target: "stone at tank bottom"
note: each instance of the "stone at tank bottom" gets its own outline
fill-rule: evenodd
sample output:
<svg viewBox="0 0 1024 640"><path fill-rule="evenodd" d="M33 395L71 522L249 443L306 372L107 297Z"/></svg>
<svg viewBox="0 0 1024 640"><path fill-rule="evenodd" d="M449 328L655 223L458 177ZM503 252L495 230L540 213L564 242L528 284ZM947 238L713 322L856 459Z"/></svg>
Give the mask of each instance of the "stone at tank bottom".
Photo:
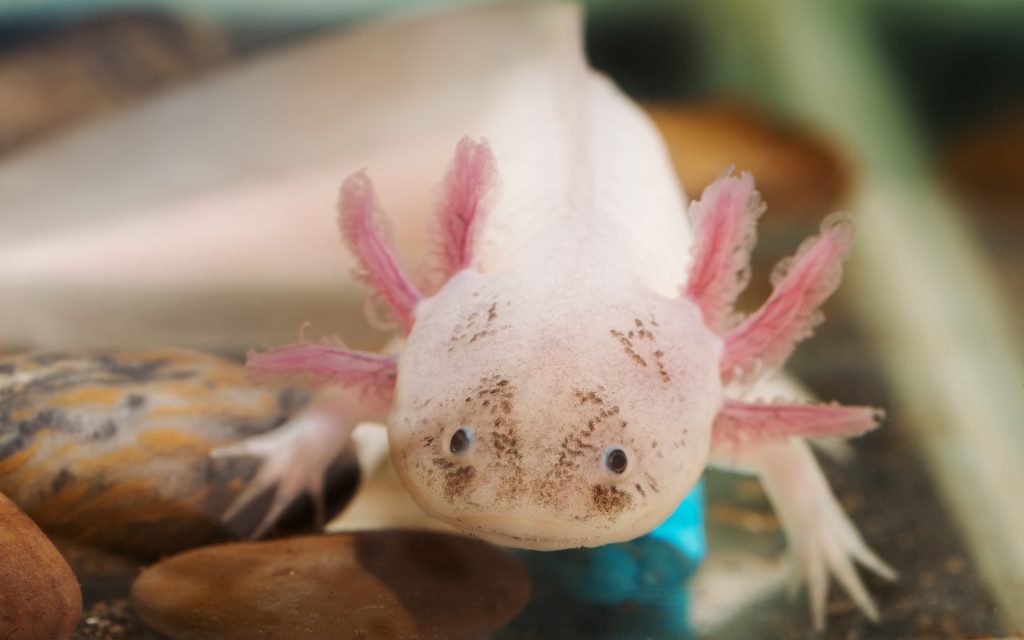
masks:
<svg viewBox="0 0 1024 640"><path fill-rule="evenodd" d="M141 621L174 640L248 640L252 638L401 639L469 639L484 636L507 622L525 605L530 591L527 575L517 559L496 547L460 536L416 531L379 531L373 532L297 537L261 542L224 544L186 552L163 561L144 571L132 587L131 604Z"/></svg>
<svg viewBox="0 0 1024 640"><path fill-rule="evenodd" d="M38 527L5 496L0 493L0 636L6 640L32 640L42 638L62 640L71 633L82 611L82 596L75 576L59 552Z"/></svg>

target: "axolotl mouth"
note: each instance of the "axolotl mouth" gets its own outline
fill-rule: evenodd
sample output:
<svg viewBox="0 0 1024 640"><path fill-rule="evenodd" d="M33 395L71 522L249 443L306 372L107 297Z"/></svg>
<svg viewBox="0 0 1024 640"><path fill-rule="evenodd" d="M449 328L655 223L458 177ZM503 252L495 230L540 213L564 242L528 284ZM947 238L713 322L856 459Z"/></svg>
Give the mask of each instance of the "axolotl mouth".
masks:
<svg viewBox="0 0 1024 640"><path fill-rule="evenodd" d="M554 551L584 547L594 547L614 542L621 542L626 540L609 540L605 533L586 536L571 536L543 535L548 532L552 533L564 527L564 523L554 520L508 514L475 514L471 522L460 518L451 520L450 523L464 533L496 545L535 551ZM521 536L510 531L523 531Z"/></svg>
<svg viewBox="0 0 1024 640"><path fill-rule="evenodd" d="M460 520L451 522L465 534L496 545L532 551L558 551L564 549L577 549L581 547L597 547L608 543L604 536L596 536L576 537L538 536L538 531L555 530L561 525L558 521L535 518L496 514L476 515L473 519L486 521L490 525L473 523ZM518 536L510 533L509 529L516 530L529 531L529 535Z"/></svg>

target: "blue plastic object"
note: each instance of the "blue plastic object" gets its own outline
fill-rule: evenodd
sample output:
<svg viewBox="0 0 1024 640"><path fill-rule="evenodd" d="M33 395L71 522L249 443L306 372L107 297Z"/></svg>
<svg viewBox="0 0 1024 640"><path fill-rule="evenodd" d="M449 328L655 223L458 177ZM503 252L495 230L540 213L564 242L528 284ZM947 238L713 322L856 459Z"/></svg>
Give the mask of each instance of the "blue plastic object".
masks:
<svg viewBox="0 0 1024 640"><path fill-rule="evenodd" d="M634 638L684 638L692 636L688 616L689 597L687 584L706 554L703 485L702 480L666 521L651 533L633 541L594 548L549 552L519 552L531 577L533 588L532 601L511 628L527 634L543 631L544 635L536 637L625 639ZM514 632L507 637L519 637Z"/></svg>

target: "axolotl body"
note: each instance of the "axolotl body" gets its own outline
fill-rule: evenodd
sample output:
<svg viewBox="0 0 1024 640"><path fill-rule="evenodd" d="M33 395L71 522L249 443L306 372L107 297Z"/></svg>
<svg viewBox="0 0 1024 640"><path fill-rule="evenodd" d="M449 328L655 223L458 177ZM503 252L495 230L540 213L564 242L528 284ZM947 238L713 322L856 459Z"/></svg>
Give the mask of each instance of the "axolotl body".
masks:
<svg viewBox="0 0 1024 640"><path fill-rule="evenodd" d="M362 267L356 275L374 291L406 337L399 351L387 354L352 351L338 339L298 343L250 355L250 367L274 373L304 373L333 387L328 397L289 427L217 453L221 455L264 456L262 473L239 504L275 483L280 509L300 492L319 493L321 472L360 421L387 424L392 461L408 492L428 513L468 533L510 547L550 550L626 541L653 530L672 513L709 464L718 462L759 474L790 538L799 577L809 580L815 623L823 624L828 573L833 573L870 617L878 615L853 566L854 559L887 578L894 572L867 547L836 502L803 438L858 435L878 426L874 408L763 400L757 393L820 319L819 305L836 289L852 240L852 221L835 215L773 274L774 291L761 308L744 318L732 306L749 278L749 258L762 205L750 176L725 174L687 207L660 138L642 112L610 82L590 70L571 41L545 73L533 71L503 103L501 118L531 126L488 132L488 140L462 139L439 190L432 223L429 267L410 277L393 254L369 176L361 171L344 181L338 216L345 241Z"/></svg>

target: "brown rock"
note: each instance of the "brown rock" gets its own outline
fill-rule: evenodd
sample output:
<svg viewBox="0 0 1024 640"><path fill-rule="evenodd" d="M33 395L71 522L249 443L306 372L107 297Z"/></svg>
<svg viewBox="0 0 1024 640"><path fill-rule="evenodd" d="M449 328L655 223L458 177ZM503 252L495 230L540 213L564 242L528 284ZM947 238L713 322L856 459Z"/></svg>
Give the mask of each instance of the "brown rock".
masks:
<svg viewBox="0 0 1024 640"><path fill-rule="evenodd" d="M705 187L732 164L737 171L748 171L753 174L758 188L773 214L806 214L818 217L837 208L849 180L848 171L836 151L810 133L774 119L749 107L731 103L716 103L701 105L665 103L643 105L665 138L679 177L689 197L697 198Z"/></svg>
<svg viewBox="0 0 1024 640"><path fill-rule="evenodd" d="M323 639L452 640L481 637L507 623L526 603L529 591L528 578L518 559L488 544L455 535L407 531L380 531L351 534L302 537L263 542L226 544L187 552L161 562L142 573L132 588L131 603L142 622L175 640Z"/></svg>
<svg viewBox="0 0 1024 640"><path fill-rule="evenodd" d="M1020 225L1024 218L1024 102L1007 109L1002 115L973 124L955 136L944 153L943 163L948 181L967 202L972 212L984 212L1002 221Z"/></svg>
<svg viewBox="0 0 1024 640"><path fill-rule="evenodd" d="M7 640L59 640L67 637L77 624L82 612L82 597L76 577L58 551L40 529L5 496L0 495L0 638Z"/></svg>

